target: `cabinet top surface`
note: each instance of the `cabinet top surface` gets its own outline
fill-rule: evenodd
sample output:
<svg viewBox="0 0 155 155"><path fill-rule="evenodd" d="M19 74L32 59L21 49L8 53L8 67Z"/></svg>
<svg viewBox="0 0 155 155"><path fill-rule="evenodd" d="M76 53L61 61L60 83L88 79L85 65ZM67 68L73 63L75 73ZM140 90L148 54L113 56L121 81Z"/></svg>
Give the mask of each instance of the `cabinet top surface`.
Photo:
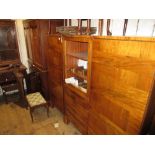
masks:
<svg viewBox="0 0 155 155"><path fill-rule="evenodd" d="M81 41L85 41L87 42L94 39L100 39L115 40L120 40L131 41L129 40L134 41L146 41L155 42L155 37L148 37L132 36L95 36L79 35L72 35L74 36L68 35L62 35L65 40L71 40L75 41L73 40L78 41L78 40Z"/></svg>
<svg viewBox="0 0 155 155"><path fill-rule="evenodd" d="M92 36L93 39L102 39L117 40L124 40L131 41L129 40L134 41L153 41L154 42L155 41L155 37L141 37L137 36L139 37L135 36Z"/></svg>

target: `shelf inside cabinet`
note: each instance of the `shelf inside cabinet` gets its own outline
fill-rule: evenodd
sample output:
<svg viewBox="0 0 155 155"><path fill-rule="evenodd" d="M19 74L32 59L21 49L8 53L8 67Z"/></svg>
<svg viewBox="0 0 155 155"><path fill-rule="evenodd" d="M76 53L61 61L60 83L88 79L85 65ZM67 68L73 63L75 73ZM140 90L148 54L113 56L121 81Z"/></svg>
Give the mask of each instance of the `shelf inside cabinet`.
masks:
<svg viewBox="0 0 155 155"><path fill-rule="evenodd" d="M74 68L68 68L67 71L68 74L81 79L86 80L87 80L87 70L86 70L81 67L78 67Z"/></svg>
<svg viewBox="0 0 155 155"><path fill-rule="evenodd" d="M65 62L65 81L66 85L70 86L74 90L83 94L83 95L87 95L88 88L88 84L87 82L88 78L88 74L87 73L89 69L88 66L88 57L89 43L83 40L74 40L74 38L71 42L71 40L67 40L66 42Z"/></svg>
<svg viewBox="0 0 155 155"><path fill-rule="evenodd" d="M87 81L85 80L80 80L74 77L69 77L71 78L66 78L65 81L65 83L73 86L76 88L77 88L82 91L82 92L87 93Z"/></svg>
<svg viewBox="0 0 155 155"><path fill-rule="evenodd" d="M66 85L68 85L72 87L77 89L86 94L87 93L87 89L85 89L81 87L74 85L75 84L66 83Z"/></svg>
<svg viewBox="0 0 155 155"><path fill-rule="evenodd" d="M75 73L71 73L76 77L78 77L82 79L87 80L87 76L82 75Z"/></svg>
<svg viewBox="0 0 155 155"><path fill-rule="evenodd" d="M86 51L82 52L72 52L74 53L68 52L67 55L80 59L87 61L88 59L88 52Z"/></svg>

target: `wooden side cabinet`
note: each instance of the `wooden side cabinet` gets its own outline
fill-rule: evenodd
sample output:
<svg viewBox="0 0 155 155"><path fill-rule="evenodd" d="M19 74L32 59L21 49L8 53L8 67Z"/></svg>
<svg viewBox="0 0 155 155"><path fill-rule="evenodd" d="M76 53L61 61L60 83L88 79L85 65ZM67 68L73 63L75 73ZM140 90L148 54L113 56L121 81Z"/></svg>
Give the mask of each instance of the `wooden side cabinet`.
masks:
<svg viewBox="0 0 155 155"><path fill-rule="evenodd" d="M48 66L48 80L49 90L50 100L51 104L55 106L63 113L64 113L63 95L63 52L62 41L62 37L59 35L52 35L48 37L48 42L49 46L48 51L48 60L47 58Z"/></svg>

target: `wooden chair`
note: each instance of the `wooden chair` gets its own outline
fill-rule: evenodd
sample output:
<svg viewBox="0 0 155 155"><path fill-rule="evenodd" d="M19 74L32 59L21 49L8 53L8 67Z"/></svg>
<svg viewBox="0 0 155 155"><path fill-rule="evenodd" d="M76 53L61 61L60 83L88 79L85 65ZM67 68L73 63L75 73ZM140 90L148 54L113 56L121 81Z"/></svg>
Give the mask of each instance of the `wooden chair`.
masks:
<svg viewBox="0 0 155 155"><path fill-rule="evenodd" d="M30 109L30 113L32 121L33 122L34 121L33 116L33 114L32 114L35 108L42 106L46 107L47 109L47 115L49 118L49 106L47 102L41 94L40 92L35 92L37 93L33 93L26 95L26 99L29 107Z"/></svg>
<svg viewBox="0 0 155 155"><path fill-rule="evenodd" d="M26 96L26 100L28 105L28 109L29 108L32 121L33 122L34 122L33 115L34 109L35 109L42 106L46 108L47 108L47 115L49 118L49 105L48 103L44 98L41 92L41 85L40 74L37 72L33 72L27 75L29 77L25 78L28 80L25 80L29 83L27 85L30 87L32 87L28 89L28 94L24 96Z"/></svg>

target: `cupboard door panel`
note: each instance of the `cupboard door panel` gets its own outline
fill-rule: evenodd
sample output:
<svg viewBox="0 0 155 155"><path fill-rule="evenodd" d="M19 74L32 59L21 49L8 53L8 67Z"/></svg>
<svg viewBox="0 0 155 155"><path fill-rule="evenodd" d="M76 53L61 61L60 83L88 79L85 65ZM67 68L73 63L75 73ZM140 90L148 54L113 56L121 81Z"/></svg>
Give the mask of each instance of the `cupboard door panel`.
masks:
<svg viewBox="0 0 155 155"><path fill-rule="evenodd" d="M49 42L49 47L48 54L49 58L47 58L51 61L48 61L48 66L51 67L54 65L55 66L61 69L62 69L63 61L63 54L62 50L63 51L62 47L61 38L60 36L50 36L48 40Z"/></svg>
<svg viewBox="0 0 155 155"><path fill-rule="evenodd" d="M51 60L48 65L50 66L48 67L53 66L57 66L58 68L62 68L62 53L54 51L55 50L49 49L48 53L49 51L49 59Z"/></svg>
<svg viewBox="0 0 155 155"><path fill-rule="evenodd" d="M53 102L55 106L62 112L64 112L63 97L63 92L62 77L62 70L52 68L49 72L48 70L48 76L49 86L50 96L53 96L51 97L50 97L52 104Z"/></svg>
<svg viewBox="0 0 155 155"><path fill-rule="evenodd" d="M56 107L62 112L64 113L63 95L63 72L62 67L63 63L63 54L62 45L59 39L58 40L59 36L53 35L48 37L48 44L49 46L47 56L48 54L47 61L48 67L48 71L49 89L51 98L51 102L53 102Z"/></svg>
<svg viewBox="0 0 155 155"><path fill-rule="evenodd" d="M92 116L91 114L89 119L92 121L89 121L88 132L88 134L94 134L103 135L103 134L107 135L122 134L127 134L124 131L114 124L106 118L102 116L100 116L97 112L93 111L91 112L94 112Z"/></svg>
<svg viewBox="0 0 155 155"><path fill-rule="evenodd" d="M49 76L48 80L54 82L58 83L58 84L62 85L63 81L62 80L62 74L63 76L62 70L55 68L57 67L52 67L48 72L48 76Z"/></svg>
<svg viewBox="0 0 155 155"><path fill-rule="evenodd" d="M129 115L129 111L126 109L124 109L123 103L122 105L116 104L114 100L111 100L106 97L106 95L100 93L100 94L93 92L92 95L92 102L93 110L94 110L98 113L99 113L107 118L113 122L118 126L124 130L128 129L127 128L127 124L129 120L128 119Z"/></svg>
<svg viewBox="0 0 155 155"><path fill-rule="evenodd" d="M154 78L155 64L155 60L153 54L155 47L155 42L146 40L141 40L129 38L119 38L104 38L102 39L94 38L93 42L92 51L92 61L91 68L92 66L91 89L91 107L89 121L89 133L104 134L136 134L140 133L141 128L145 114L148 103L149 98L151 91ZM114 132L117 130L122 132ZM96 121L96 125L92 125L95 123ZM91 115L93 112L93 116Z"/></svg>

